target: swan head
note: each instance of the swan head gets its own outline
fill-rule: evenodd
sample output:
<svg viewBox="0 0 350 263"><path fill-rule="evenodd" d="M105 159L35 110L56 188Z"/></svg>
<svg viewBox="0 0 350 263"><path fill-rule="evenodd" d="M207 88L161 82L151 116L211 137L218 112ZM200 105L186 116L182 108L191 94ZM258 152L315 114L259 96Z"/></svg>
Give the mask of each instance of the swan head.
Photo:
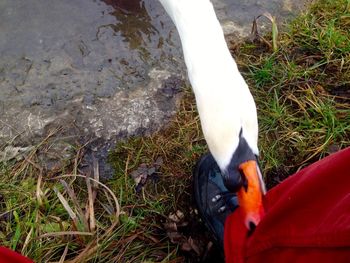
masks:
<svg viewBox="0 0 350 263"><path fill-rule="evenodd" d="M265 188L258 162L257 157L245 138L241 131L238 137L238 144L230 158L229 163L223 167L220 167L225 185L229 191L237 193L237 196L241 212L243 216L244 223L248 230L252 231L259 223L264 214L263 200L262 199L266 191Z"/></svg>

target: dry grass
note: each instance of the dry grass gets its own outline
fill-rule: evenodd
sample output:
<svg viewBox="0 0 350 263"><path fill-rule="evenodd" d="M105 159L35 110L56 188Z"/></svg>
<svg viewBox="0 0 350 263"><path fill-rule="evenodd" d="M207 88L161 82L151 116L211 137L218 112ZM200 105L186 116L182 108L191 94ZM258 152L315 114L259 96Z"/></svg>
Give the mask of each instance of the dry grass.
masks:
<svg viewBox="0 0 350 263"><path fill-rule="evenodd" d="M114 165L116 174L112 180L102 183L99 177L98 162L95 161L87 167L84 163L84 146L72 148L74 153L73 158L61 161L54 169L48 170L42 166L41 156L46 156L56 142L55 130L41 143L32 149L21 162L1 162L0 193L0 243L39 262L182 262L184 258L178 252L178 247L188 243L189 236L182 235L181 229L193 228L193 224L186 221L173 222L168 216L172 213L186 213L186 217L196 217L193 211L188 211L188 203L191 198L189 190L192 164L188 159L195 160L205 150L205 144L200 133L198 118L194 108L192 94L186 90L178 115L166 130L151 137L130 139L128 142L120 143L115 151L111 153L110 161ZM150 178L139 193L135 193L135 185L130 174L143 164L153 166L158 157L163 157L153 176L160 179L154 184ZM197 252L191 251L187 256L198 257ZM173 230L165 228L167 224L177 229ZM195 249L200 245L191 241Z"/></svg>

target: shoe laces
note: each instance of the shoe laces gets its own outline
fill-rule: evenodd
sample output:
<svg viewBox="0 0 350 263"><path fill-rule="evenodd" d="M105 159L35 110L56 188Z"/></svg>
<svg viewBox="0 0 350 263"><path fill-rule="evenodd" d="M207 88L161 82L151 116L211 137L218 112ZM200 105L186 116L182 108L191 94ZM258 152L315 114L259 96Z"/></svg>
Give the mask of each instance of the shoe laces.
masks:
<svg viewBox="0 0 350 263"><path fill-rule="evenodd" d="M220 208L216 211L219 213L222 213L226 211L229 207L229 210L232 206L231 202L229 201L237 194L227 191L223 191L214 196L211 200L214 204L215 203L222 201L223 203L223 205L219 207Z"/></svg>

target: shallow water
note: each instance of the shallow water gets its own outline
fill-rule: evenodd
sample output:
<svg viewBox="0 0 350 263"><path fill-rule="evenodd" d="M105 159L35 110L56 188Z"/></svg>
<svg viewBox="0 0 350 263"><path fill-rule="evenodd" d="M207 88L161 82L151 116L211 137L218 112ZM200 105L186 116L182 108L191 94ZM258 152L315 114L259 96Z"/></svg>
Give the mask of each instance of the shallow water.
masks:
<svg viewBox="0 0 350 263"><path fill-rule="evenodd" d="M0 7L0 141L6 141L18 135L28 138L43 135L46 127L56 123L66 124L74 121L83 133L110 139L121 134L131 135L140 130L159 127L174 113L175 99L165 90L165 99L158 96L166 80L172 75L179 79L186 74L178 35L170 19L156 0L50 0L1 0ZM243 0L239 1L227 0L214 0L214 5L226 32L249 35L252 18L267 10L281 17L285 17L295 12L302 1L278 0Z"/></svg>
<svg viewBox="0 0 350 263"><path fill-rule="evenodd" d="M26 107L37 105L45 107L56 107L77 96L83 95L89 100L96 96L101 97L110 97L119 89L131 89L147 80L147 73L151 67L172 68L171 57L178 54L169 34L171 24L161 24L161 9L148 3L127 13L109 4L114 1L61 0L57 1L35 0L2 0L0 6L1 27L0 34L0 54L1 58L0 67L5 80L1 87L0 92L2 102L9 100L21 103Z"/></svg>

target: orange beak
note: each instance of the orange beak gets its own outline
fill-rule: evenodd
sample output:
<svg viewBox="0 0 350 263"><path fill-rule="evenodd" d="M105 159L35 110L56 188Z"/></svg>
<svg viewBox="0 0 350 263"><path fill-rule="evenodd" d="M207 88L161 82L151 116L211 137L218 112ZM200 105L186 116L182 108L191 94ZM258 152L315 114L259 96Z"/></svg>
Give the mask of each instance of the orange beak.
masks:
<svg viewBox="0 0 350 263"><path fill-rule="evenodd" d="M246 162L242 163L239 167L243 176L245 177L246 185L241 188L237 193L238 201L243 213L244 217L244 222L248 230L253 230L259 223L265 213L262 200L263 192L263 187L259 179L258 170L257 172L258 167L256 162L251 160Z"/></svg>

